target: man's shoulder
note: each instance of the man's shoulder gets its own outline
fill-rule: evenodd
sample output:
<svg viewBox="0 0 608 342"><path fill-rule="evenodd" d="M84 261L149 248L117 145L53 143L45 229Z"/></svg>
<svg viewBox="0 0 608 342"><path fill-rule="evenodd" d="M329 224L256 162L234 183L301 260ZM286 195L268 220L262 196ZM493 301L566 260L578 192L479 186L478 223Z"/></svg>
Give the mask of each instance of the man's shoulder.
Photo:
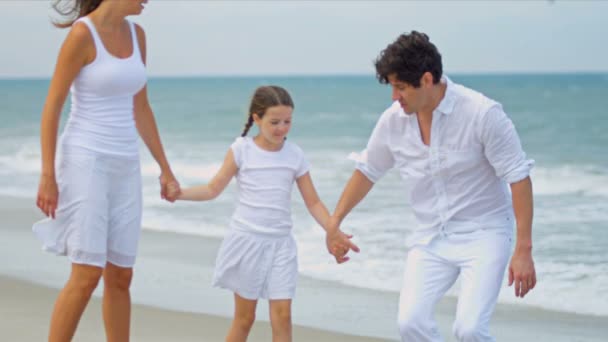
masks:
<svg viewBox="0 0 608 342"><path fill-rule="evenodd" d="M479 115L483 116L489 109L497 105L500 105L500 103L479 91L472 89L460 84L453 83L453 94L456 98L457 107L459 112L466 113L470 115Z"/></svg>

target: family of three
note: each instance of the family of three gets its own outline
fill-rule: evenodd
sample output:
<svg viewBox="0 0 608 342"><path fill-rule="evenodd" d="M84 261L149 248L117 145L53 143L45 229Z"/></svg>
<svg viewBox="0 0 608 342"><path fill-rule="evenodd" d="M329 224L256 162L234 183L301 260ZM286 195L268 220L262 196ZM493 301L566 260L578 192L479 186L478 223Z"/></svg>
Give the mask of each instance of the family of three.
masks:
<svg viewBox="0 0 608 342"><path fill-rule="evenodd" d="M510 284L514 284L516 296L522 297L536 285L531 236L533 207L530 171L534 162L527 160L514 127L499 103L452 81L443 74L441 55L425 34L414 31L401 35L384 49L375 62L378 80L391 86L393 103L380 117L332 215L316 193L303 151L288 138L295 104L287 90L278 86L260 86L252 96L245 128L228 149L221 167L208 184L181 189L165 156L146 90L146 41L143 29L125 18L141 13L145 0L79 0L72 9L76 18L57 25L71 28L60 51L43 110L41 122L42 169L36 205L49 217L34 224L33 229L47 251L70 258L71 274L56 301L50 324L49 341L70 341L94 289L103 277L103 315L107 341L128 341L130 325L130 287L141 228L142 203L138 135L142 139L160 167L161 196L171 202L178 200L206 201L218 197L234 177L238 190L236 207L217 257L213 284L234 292L235 313L226 341L245 341L254 321L257 300L268 299L273 341L292 341L291 306L295 293L298 270L296 242L292 236L291 193L295 182L310 213L326 233L326 247L339 264L348 260L348 252L360 250L340 228L342 221L389 169L397 168L404 179L413 182L410 202L419 226L408 238L403 285L399 302L398 327L402 341L441 341L433 315L434 306L460 275L461 287L453 330L458 341L493 341L488 328L507 265ZM57 144L59 116L69 91L72 105L69 118ZM246 135L255 123L259 131L253 138ZM512 241L514 224L516 232L514 251Z"/></svg>

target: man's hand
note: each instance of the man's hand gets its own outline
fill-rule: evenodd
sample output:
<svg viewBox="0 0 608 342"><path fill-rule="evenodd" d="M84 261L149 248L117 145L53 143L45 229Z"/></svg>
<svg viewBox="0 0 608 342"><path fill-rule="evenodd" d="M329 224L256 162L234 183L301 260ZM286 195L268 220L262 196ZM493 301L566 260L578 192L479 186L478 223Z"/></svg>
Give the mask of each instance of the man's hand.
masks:
<svg viewBox="0 0 608 342"><path fill-rule="evenodd" d="M332 232L328 232L326 235L326 245L329 253L335 257L337 263L340 264L345 262L349 260L348 253L350 249L357 253L361 250L351 241L352 235L346 234L337 229Z"/></svg>
<svg viewBox="0 0 608 342"><path fill-rule="evenodd" d="M537 281L534 264L530 248L519 248L516 246L514 253L509 266L509 286L515 284L515 293L516 297L523 297L531 290L535 287Z"/></svg>

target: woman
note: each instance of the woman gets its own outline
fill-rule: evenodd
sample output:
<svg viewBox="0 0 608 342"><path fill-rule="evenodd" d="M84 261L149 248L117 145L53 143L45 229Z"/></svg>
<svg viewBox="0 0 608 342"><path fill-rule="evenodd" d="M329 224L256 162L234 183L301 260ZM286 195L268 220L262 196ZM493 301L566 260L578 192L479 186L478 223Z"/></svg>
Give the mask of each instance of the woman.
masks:
<svg viewBox="0 0 608 342"><path fill-rule="evenodd" d="M127 16L141 14L147 0L75 0L68 13L59 10L59 0L54 6L63 15L76 14L76 19L55 25L59 27L72 27L60 51L42 114L41 127L42 171L36 204L49 218L35 224L33 230L42 241L45 250L61 255L67 255L72 264L70 277L58 296L51 320L49 341L68 341L72 339L81 316L102 275L104 279L103 314L108 341L128 341L130 321L130 288L141 223L141 179L137 137L138 132L160 167L161 197L173 202L179 191L179 186L166 159L152 111L147 98L145 66L146 56L145 34L141 27L126 20ZM55 175L55 162L58 122L69 89L73 98L70 115L60 140L60 162Z"/></svg>

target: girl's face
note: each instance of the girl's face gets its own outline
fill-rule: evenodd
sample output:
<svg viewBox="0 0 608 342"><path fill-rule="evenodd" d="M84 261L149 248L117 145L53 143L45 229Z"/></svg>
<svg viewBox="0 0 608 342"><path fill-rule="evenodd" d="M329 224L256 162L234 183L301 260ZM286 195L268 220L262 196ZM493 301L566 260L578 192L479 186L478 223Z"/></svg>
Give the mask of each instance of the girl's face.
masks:
<svg viewBox="0 0 608 342"><path fill-rule="evenodd" d="M288 106L280 105L270 107L266 110L265 114L260 118L257 114L253 114L254 120L259 129L261 135L265 143L267 143L269 147L281 147L291 127L292 116L293 108Z"/></svg>

